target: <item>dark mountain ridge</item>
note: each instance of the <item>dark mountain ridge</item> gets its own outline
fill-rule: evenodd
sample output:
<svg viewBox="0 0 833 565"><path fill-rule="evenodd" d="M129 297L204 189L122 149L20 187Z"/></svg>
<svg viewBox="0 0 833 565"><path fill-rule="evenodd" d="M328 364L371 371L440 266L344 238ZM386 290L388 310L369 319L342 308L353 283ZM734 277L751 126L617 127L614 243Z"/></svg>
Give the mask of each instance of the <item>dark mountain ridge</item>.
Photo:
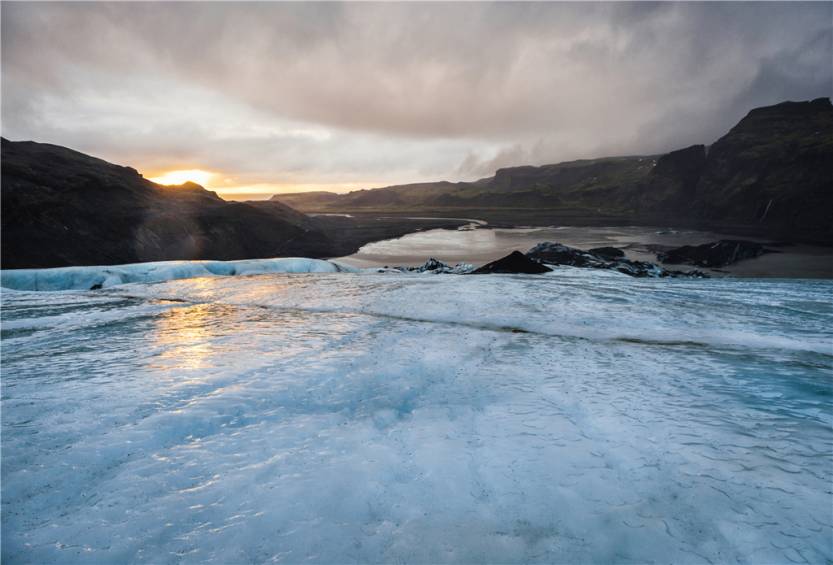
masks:
<svg viewBox="0 0 833 565"><path fill-rule="evenodd" d="M633 156L573 161L551 165L502 168L493 176L473 182L419 183L339 194L320 192L280 195L267 202L228 202L193 182L171 188L146 180L133 168L116 165L60 146L2 139L2 268L14 268L125 263L177 259L236 259L287 256L332 257L348 254L369 241L399 236L419 228L459 226L447 216L503 219L504 224L622 225L635 224L719 229L728 233L753 233L775 238L833 244L833 109L827 98L804 102L789 102L753 110L711 147L696 145L658 156ZM355 213L357 218L311 218L302 212ZM431 222L404 218L411 215L442 217Z"/></svg>
<svg viewBox="0 0 833 565"><path fill-rule="evenodd" d="M14 142L2 138L2 268L17 268L126 263L178 259L211 259L226 260L294 255L322 258L331 254L332 242L303 214L277 201L259 208L245 203L224 201L217 194L192 183L176 186L162 186L145 179L133 168L116 165L60 146L31 142Z"/></svg>
<svg viewBox="0 0 833 565"><path fill-rule="evenodd" d="M517 223L557 223L572 218L604 218L605 222L671 225L686 227L714 228L805 241L833 244L833 107L827 97L805 102L787 102L753 110L712 146L697 145L656 156L634 156L581 160L541 166L523 166L498 169L494 176L474 182L435 182L356 191L341 195L326 192L277 195L272 198L306 212L436 212L487 216L498 211L510 212Z"/></svg>

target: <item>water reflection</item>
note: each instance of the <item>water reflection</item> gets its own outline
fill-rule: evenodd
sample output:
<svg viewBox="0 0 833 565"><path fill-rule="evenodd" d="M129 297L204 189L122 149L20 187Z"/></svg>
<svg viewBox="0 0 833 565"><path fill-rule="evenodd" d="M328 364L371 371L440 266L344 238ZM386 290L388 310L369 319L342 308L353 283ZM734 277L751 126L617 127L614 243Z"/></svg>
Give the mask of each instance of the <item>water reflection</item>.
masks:
<svg viewBox="0 0 833 565"><path fill-rule="evenodd" d="M154 364L159 363L166 369L175 369L196 370L210 367L214 348L212 342L216 327L217 306L205 303L173 309L159 316L154 333L154 343L162 349Z"/></svg>
<svg viewBox="0 0 833 565"><path fill-rule="evenodd" d="M631 260L657 262L656 246L676 247L683 245L697 245L722 239L732 239L736 237L726 234L692 230L674 230L658 227L641 227L635 226L601 227L562 226L556 227L513 228L481 228L473 230L457 230L437 229L409 234L402 237L366 244L353 255L339 258L341 262L358 267L372 267L386 265L420 265L430 256L451 264L462 262L471 263L477 266L504 256L514 250L525 251L543 241L557 242L581 249L608 246L623 248ZM743 276L813 277L830 278L830 250L817 246L800 246L731 266L725 270Z"/></svg>
<svg viewBox="0 0 833 565"><path fill-rule="evenodd" d="M194 304L183 303L181 307L174 308L157 317L151 341L157 350L156 354L151 356L150 368L163 371L175 370L198 371L214 367L222 360L222 352L217 349L217 337L223 330L223 325L234 319L235 307L217 302L217 279L207 277L190 279L173 285L187 288L190 299L202 301ZM196 376L187 382L200 379Z"/></svg>
<svg viewBox="0 0 833 565"><path fill-rule="evenodd" d="M332 310L357 310L356 300L362 293L348 286L336 296L320 292L325 276L262 274L225 279L209 278L173 282L157 287L167 294L173 292L190 300L155 317L149 338L151 349L143 353L150 359L146 365L160 376L186 384L206 381L208 374L219 374L226 370L240 371L247 368L262 367L314 351L316 356L324 356L323 344L339 336L349 334L364 317L352 312L338 312ZM251 355L239 355L246 351Z"/></svg>

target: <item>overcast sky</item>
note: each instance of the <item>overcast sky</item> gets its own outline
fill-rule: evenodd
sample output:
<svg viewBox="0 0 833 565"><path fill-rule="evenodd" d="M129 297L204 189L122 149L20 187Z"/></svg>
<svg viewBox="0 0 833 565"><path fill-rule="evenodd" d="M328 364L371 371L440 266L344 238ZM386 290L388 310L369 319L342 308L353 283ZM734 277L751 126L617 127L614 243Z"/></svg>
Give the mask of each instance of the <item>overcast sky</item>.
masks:
<svg viewBox="0 0 833 565"><path fill-rule="evenodd" d="M700 4L480 3L338 3L2 3L2 136L55 143L134 167L150 178L180 168L215 172L206 184L228 197L302 189L348 189L427 180L467 180L488 176L498 167L622 154L658 153L696 143L712 143L754 106L832 95L833 3Z"/></svg>

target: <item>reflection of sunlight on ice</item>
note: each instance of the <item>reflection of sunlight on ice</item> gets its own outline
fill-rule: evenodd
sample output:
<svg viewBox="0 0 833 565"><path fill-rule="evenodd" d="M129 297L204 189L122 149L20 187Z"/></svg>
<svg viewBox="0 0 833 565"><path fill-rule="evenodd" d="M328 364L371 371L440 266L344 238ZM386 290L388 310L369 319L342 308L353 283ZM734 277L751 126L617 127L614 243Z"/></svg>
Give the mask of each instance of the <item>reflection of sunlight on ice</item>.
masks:
<svg viewBox="0 0 833 565"><path fill-rule="evenodd" d="M316 349L323 339L334 334L345 334L355 329L357 314L347 312L333 316L329 308L318 311L326 301L321 295L321 276L263 274L237 277L233 279L202 278L168 282L153 287L165 294L172 293L194 303L185 303L157 317L151 340L154 351L150 358L148 368L165 373L179 384L194 384L210 381L209 373L220 375L226 370L240 371L246 368L267 367L271 364ZM345 306L355 302L359 296L352 296L349 288L339 295ZM235 354L245 350L251 354L243 357Z"/></svg>
<svg viewBox="0 0 833 565"><path fill-rule="evenodd" d="M216 306L205 304L199 304L191 306L172 309L158 318L155 334L155 344L162 346L163 350L158 359L165 368L193 370L203 369L210 365L210 358L213 352L211 340L213 333L214 319L217 313Z"/></svg>
<svg viewBox="0 0 833 565"><path fill-rule="evenodd" d="M225 308L216 304L200 303L171 309L157 318L153 334L153 343L162 351L152 359L152 368L167 370L176 369L191 371L205 369L211 366L212 357L215 353L212 340L219 325L220 311ZM191 290L198 293L211 291L214 286L210 278L196 278L186 282Z"/></svg>

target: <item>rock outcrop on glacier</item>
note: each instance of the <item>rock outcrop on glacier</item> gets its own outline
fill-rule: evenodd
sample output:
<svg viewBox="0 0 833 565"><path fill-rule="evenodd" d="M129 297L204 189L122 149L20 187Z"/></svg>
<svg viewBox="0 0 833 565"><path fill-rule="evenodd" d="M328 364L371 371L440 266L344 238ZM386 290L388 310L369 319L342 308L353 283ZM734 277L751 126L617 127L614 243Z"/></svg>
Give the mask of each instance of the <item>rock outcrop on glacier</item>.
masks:
<svg viewBox="0 0 833 565"><path fill-rule="evenodd" d="M418 273L441 274L467 274L474 270L474 266L467 263L457 263L453 267L431 256L424 264L415 267L411 266L382 267L374 270L378 272L395 272Z"/></svg>
<svg viewBox="0 0 833 565"><path fill-rule="evenodd" d="M471 264L465 263L459 263L454 266L453 267L435 258L431 257L421 266L408 268L408 271L412 272L427 273L433 273L438 274L442 273L449 274L464 274L473 270L474 268Z"/></svg>
<svg viewBox="0 0 833 565"><path fill-rule="evenodd" d="M739 240L720 240L720 241L693 246L689 245L683 246L658 253L657 258L660 262L668 264L687 264L709 268L717 268L729 265L739 261L758 257L766 253L777 253L777 251L768 249L761 243Z"/></svg>
<svg viewBox="0 0 833 565"><path fill-rule="evenodd" d="M514 251L506 256L475 269L472 265L465 263L458 264L453 267L431 256L424 264L414 267L382 267L373 270L380 272L450 274L540 274L552 271L554 267L565 266L616 271L633 277L644 278L688 277L699 278L708 278L706 274L698 270L686 271L669 270L653 263L627 259L622 249L611 247L596 248L587 251L552 242L543 242L536 245L525 254L519 251Z"/></svg>
<svg viewBox="0 0 833 565"><path fill-rule="evenodd" d="M543 242L538 244L527 252L527 256L542 263L557 266L571 266L576 267L614 270L633 277L650 277L654 278L675 277L691 277L704 278L708 276L699 271L684 272L665 269L653 263L630 260L624 257L624 252L616 248L598 248L588 251L573 248L559 243Z"/></svg>
<svg viewBox="0 0 833 565"><path fill-rule="evenodd" d="M540 274L550 272L550 268L531 258L518 251L515 251L502 258L487 264L471 272L471 274Z"/></svg>
<svg viewBox="0 0 833 565"><path fill-rule="evenodd" d="M600 247L591 249L587 252L609 260L617 260L625 257L625 253L621 249L613 247Z"/></svg>

